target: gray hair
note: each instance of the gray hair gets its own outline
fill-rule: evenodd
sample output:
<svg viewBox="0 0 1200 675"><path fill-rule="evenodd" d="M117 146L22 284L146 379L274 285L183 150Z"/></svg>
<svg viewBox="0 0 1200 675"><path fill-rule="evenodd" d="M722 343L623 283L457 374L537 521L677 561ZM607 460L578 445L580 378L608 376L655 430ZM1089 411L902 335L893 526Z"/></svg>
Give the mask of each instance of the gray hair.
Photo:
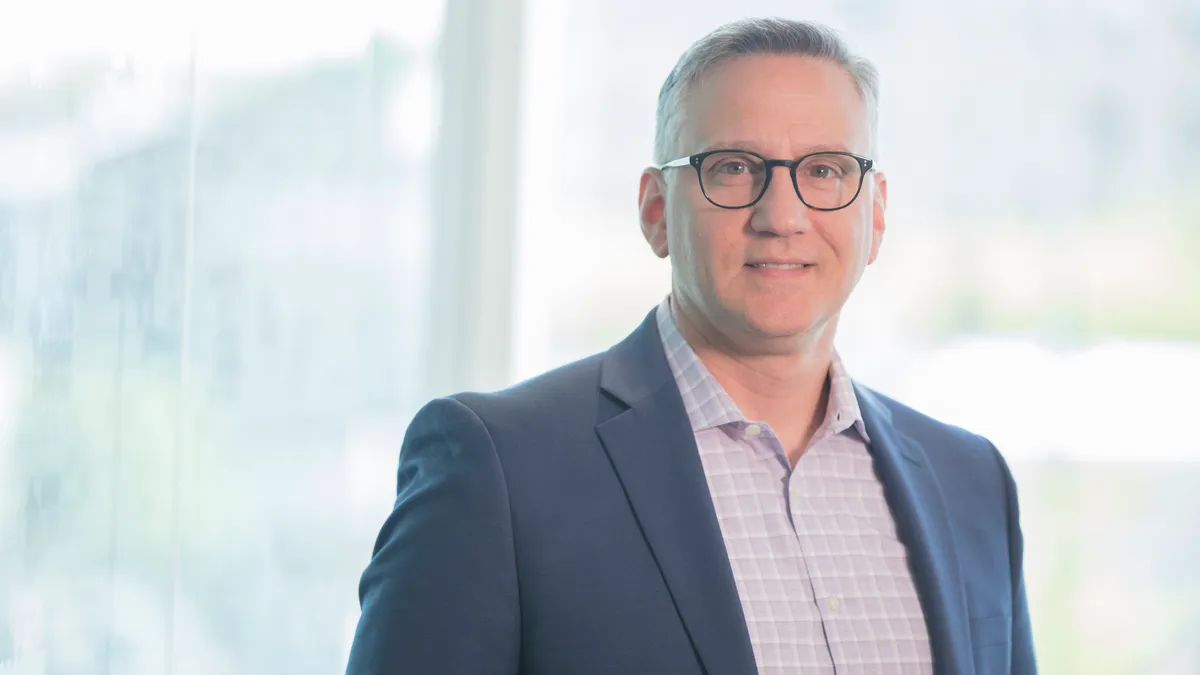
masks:
<svg viewBox="0 0 1200 675"><path fill-rule="evenodd" d="M658 165L674 160L680 133L683 102L688 88L706 72L719 63L743 56L759 54L799 55L833 62L844 68L852 77L865 106L871 150L875 151L878 121L879 76L877 70L867 59L854 55L836 32L821 24L775 18L749 18L726 24L694 43L682 55L662 85L658 98L654 147L654 160Z"/></svg>

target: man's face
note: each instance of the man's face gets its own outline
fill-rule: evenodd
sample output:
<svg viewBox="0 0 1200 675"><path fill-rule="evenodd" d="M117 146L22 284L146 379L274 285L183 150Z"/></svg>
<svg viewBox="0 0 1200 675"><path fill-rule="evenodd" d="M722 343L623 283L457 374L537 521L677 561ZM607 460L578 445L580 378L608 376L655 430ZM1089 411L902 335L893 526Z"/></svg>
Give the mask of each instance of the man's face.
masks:
<svg viewBox="0 0 1200 675"><path fill-rule="evenodd" d="M775 167L766 193L755 206L733 210L716 207L704 197L694 169L690 166L662 171L649 169L643 174L640 195L643 232L657 255L671 257L673 293L686 318L709 336L741 350L772 353L794 350L799 335L832 335L840 311L865 269L876 257L883 234L886 183L879 173L868 173L861 192L851 205L839 211L815 211L801 203L785 167ZM851 76L835 63L798 56L754 55L723 62L706 72L689 90L683 107L679 156L715 149L751 150L769 159L795 159L814 151L841 150L869 157L869 135L864 106ZM761 266L765 262L806 263L803 269Z"/></svg>

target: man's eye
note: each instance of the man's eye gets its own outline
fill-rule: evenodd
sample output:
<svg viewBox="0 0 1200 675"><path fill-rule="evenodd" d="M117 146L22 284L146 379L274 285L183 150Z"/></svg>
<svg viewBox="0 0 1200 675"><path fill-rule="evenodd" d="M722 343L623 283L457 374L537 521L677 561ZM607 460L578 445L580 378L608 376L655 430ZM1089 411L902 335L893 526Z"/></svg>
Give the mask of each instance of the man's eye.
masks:
<svg viewBox="0 0 1200 675"><path fill-rule="evenodd" d="M819 179L823 179L836 178L840 176L840 172L834 167L823 164L811 165L807 170L808 177Z"/></svg>

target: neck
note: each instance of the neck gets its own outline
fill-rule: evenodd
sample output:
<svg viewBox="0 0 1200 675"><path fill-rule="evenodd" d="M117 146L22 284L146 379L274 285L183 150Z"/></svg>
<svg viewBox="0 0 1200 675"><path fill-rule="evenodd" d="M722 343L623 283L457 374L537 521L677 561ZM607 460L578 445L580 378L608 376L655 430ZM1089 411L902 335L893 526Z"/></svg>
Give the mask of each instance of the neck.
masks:
<svg viewBox="0 0 1200 675"><path fill-rule="evenodd" d="M779 437L793 466L825 418L829 395L829 371L833 356L834 325L821 326L809 334L798 336L789 349L756 351L735 349L725 346L728 340L720 337L712 327L692 317L685 307L673 302L673 315L681 334L707 368L748 418L768 423Z"/></svg>

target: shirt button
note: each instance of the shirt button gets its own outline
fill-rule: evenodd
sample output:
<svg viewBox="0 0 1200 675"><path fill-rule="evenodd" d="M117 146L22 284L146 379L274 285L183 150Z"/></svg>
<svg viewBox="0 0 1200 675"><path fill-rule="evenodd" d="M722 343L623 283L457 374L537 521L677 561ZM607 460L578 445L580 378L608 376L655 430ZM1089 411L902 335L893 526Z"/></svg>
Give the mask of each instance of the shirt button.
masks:
<svg viewBox="0 0 1200 675"><path fill-rule="evenodd" d="M840 596L834 596L829 599L827 604L831 614L837 614L842 604Z"/></svg>
<svg viewBox="0 0 1200 675"><path fill-rule="evenodd" d="M762 429L759 425L755 424L751 424L746 427L745 431L746 435L753 437L757 436L761 433Z"/></svg>

